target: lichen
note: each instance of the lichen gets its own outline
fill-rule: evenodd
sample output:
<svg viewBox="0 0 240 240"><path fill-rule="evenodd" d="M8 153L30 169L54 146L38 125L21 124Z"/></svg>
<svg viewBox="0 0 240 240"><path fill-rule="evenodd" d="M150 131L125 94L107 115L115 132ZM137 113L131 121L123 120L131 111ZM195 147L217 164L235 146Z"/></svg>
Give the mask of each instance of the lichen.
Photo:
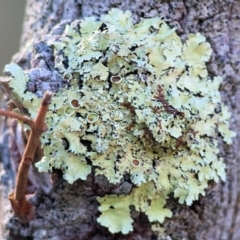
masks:
<svg viewBox="0 0 240 240"><path fill-rule="evenodd" d="M138 24L133 24L130 12L122 12L114 8L99 20L92 17L81 21L78 20L67 26L61 38L47 44L53 49L55 58L55 68L67 83L67 87L62 89L53 96L46 119L48 130L42 135L41 140L44 151L44 158L36 164L39 171L50 171L54 168L61 169L64 173L64 177L70 184L79 179L85 180L88 174L93 172L97 175L104 175L110 183L117 184L128 174L134 187L128 195L108 195L98 198L101 214L97 221L113 232L121 232L125 234L133 229L129 206L133 205L137 211L145 212L151 222L163 222L166 217L172 217L171 210L165 207L170 192L182 204L190 205L204 193L210 179L218 183L219 178L225 180L225 165L222 159L217 156L219 152L217 138L219 133L229 145L234 134L229 128L229 113L221 98L218 90L222 80L220 77L209 78L205 64L209 59L212 51L210 45L200 33L188 35L188 40L183 44L178 34L159 18L144 19ZM13 74L10 84L17 99L27 108L31 117L35 117L40 101L34 94L26 91L28 76L15 63L5 67Z"/></svg>

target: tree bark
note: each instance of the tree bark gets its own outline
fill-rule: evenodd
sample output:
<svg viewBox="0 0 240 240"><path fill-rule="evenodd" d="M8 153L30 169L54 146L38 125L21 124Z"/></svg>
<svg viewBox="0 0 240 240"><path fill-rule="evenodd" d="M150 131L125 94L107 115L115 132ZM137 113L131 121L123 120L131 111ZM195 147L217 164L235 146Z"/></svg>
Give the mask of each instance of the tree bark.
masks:
<svg viewBox="0 0 240 240"><path fill-rule="evenodd" d="M36 209L36 219L25 225L19 223L12 215L6 194L12 189L15 178L17 166L21 157L27 137L23 135L21 128L16 122L5 122L3 134L3 142L0 149L2 157L1 182L4 187L0 199L1 212L0 217L4 219L2 235L7 239L43 239L62 240L79 239L84 240L92 239L96 240L113 239L131 239L136 240L149 239L222 240L238 240L240 235L240 186L239 181L240 171L238 146L240 142L239 135L234 139L234 143L230 146L220 143L220 156L224 158L227 165L227 180L216 185L210 186L205 197L201 197L192 206L180 205L175 199L170 197L168 205L173 211L173 217L166 220L162 226L166 231L162 237L153 232L146 216L133 211L134 225L134 231L128 235L112 234L105 228L99 225L96 220L99 215L96 196L102 196L112 191L113 187L103 176L95 177L91 175L84 181L79 180L70 185L62 177L58 170L51 174L53 185L50 181L50 174L40 174L33 166L30 174L28 188L28 193L35 193L32 201ZM130 10L134 17L136 23L142 18L161 16L171 27L175 26L182 39L186 39L187 34L199 32L205 36L213 49L211 60L208 64L208 73L213 76L220 76L224 79L221 89L222 99L232 113L231 122L231 129L238 133L240 105L236 104L240 101L239 77L240 37L239 33L240 19L240 2L236 0L151 0L125 1L113 0L97 1L85 0L28 0L20 50L12 59L24 69L30 70L33 64L41 58L47 61L47 56L40 56L30 47L32 43L36 44L49 38L50 31L54 32L61 31L61 23L68 22L90 16L99 16L108 12L111 8L116 7L124 11ZM36 161L42 156L40 149L36 156ZM53 87L53 91L57 91L61 86Z"/></svg>

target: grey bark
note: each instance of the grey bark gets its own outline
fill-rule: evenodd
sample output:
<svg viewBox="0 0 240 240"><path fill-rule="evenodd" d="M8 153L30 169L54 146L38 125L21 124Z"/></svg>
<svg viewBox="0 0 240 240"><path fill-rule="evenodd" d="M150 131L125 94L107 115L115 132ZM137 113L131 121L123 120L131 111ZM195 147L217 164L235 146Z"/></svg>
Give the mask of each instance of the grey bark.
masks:
<svg viewBox="0 0 240 240"><path fill-rule="evenodd" d="M218 75L224 79L221 89L222 99L232 112L231 123L231 128L238 133L240 105L236 104L240 101L239 78L240 37L239 33L240 19L240 1L236 0L171 0L128 0L124 1L114 0L84 0L28 0L20 51L12 58L18 64L33 74L33 81L28 86L29 90L35 92L41 97L43 89L41 83L31 70L35 67L41 67L47 70L46 62L51 65L51 52L39 43L61 32L64 27L64 23L90 16L99 16L106 13L113 7L131 11L136 23L142 18L159 16L164 18L169 25L177 27L178 33L184 40L188 33L200 32L205 36L212 46L214 51L208 66L209 75ZM11 133L6 123L4 130L4 142L1 146L2 164L1 175L1 182L4 187L4 195L0 195L0 202L4 221L3 234L6 239L50 239L54 240L87 239L101 240L108 239L161 239L152 231L146 215L133 212L132 216L135 220L133 232L127 235L111 234L108 230L97 223L96 219L99 215L96 195L103 195L118 190L123 191L120 187L109 184L104 177L94 177L90 175L86 181L77 180L72 186L62 179L61 172L57 171L51 174L53 185L50 181L50 174L39 174L36 169L32 168L29 180L28 193L35 193L32 201L36 209L36 219L25 225L20 224L17 220L13 218L7 198L7 193L12 189L17 167L27 138L23 136L20 126L13 122L11 126ZM191 206L180 205L170 196L168 206L173 210L173 217L169 219L161 226L165 228L166 239L213 240L236 240L240 238L240 186L239 182L240 170L238 145L240 140L238 135L231 146L220 143L220 156L225 158L227 166L227 180L216 185L210 186L205 197L202 197ZM50 80L54 74L51 72L48 79L43 81L54 81L50 84L53 91L57 91L61 86L61 79L56 76L54 80ZM28 47L29 43L34 38L34 50ZM40 158L42 152L39 152L36 160ZM8 152L12 151L12 157Z"/></svg>

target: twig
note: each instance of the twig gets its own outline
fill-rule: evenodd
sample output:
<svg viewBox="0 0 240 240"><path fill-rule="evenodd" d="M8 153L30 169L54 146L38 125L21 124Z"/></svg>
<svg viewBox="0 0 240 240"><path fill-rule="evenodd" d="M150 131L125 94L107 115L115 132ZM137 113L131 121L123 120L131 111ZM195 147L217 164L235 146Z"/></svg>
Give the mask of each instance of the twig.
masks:
<svg viewBox="0 0 240 240"><path fill-rule="evenodd" d="M21 121L25 124L26 124L31 127L33 127L35 125L34 120L33 120L30 118L26 116L21 115L17 113L11 111L0 109L0 115L3 116L4 116L17 119L17 120Z"/></svg>
<svg viewBox="0 0 240 240"><path fill-rule="evenodd" d="M15 118L30 126L31 130L29 138L19 166L16 180L15 189L12 193L9 194L9 199L11 203L14 214L18 217L21 222L26 223L33 219L35 214L34 209L30 202L28 202L25 195L26 193L28 174L29 169L33 161L34 155L39 142L39 138L42 133L47 130L45 123L45 118L51 98L52 94L50 91L46 91L43 97L39 111L35 120L33 120L30 118L10 111L0 110L0 115Z"/></svg>

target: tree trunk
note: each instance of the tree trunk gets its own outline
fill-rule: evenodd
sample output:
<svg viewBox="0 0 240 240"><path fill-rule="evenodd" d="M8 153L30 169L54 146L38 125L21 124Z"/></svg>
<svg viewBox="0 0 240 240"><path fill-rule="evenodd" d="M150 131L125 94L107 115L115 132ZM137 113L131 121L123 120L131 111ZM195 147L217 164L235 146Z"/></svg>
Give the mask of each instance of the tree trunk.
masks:
<svg viewBox="0 0 240 240"><path fill-rule="evenodd" d="M238 121L240 108L236 103L240 100L240 94L238 86L239 78L240 37L239 33L240 19L240 2L236 0L205 0L201 1L193 0L151 0L125 1L113 0L97 1L85 0L28 0L26 10L21 49L12 59L24 69L30 69L37 57L30 47L33 38L35 44L45 40L47 35L58 24L64 20L70 22L77 19L105 14L113 7L131 11L135 22L139 22L140 18L161 17L172 27L176 27L179 35L184 40L187 34L199 32L206 37L214 50L208 66L208 72L213 76L220 76L224 79L221 89L222 99L232 113L231 122L231 129L238 133L239 125ZM53 185L50 181L50 174L41 174L33 167L30 174L28 188L28 193L35 193L32 201L36 209L36 218L28 224L22 225L12 215L6 194L12 189L15 178L17 166L20 160L27 139L22 133L21 128L16 121L5 123L3 134L4 141L1 146L2 168L1 182L4 188L0 196L1 216L4 220L3 235L6 239L50 239L54 240L87 239L101 240L108 239L161 239L160 235L152 231L146 215L134 212L132 216L134 220L134 231L128 235L112 234L104 227L100 226L96 220L99 215L96 196L102 196L111 192L113 186L107 182L105 178L100 176L96 177L89 175L86 181L79 180L70 185L61 177L61 172L57 171L51 174ZM225 159L227 166L227 177L226 182L222 182L209 188L205 197L202 197L191 206L181 205L174 199L170 197L169 204L173 212L173 217L166 220L162 226L165 230L162 239L217 240L238 240L240 235L240 207L239 200L240 186L239 182L240 166L237 162L239 158L238 148L239 142L238 135L231 146L221 144L221 156ZM41 150L36 154L36 162L41 156ZM11 131L6 126L11 127Z"/></svg>

